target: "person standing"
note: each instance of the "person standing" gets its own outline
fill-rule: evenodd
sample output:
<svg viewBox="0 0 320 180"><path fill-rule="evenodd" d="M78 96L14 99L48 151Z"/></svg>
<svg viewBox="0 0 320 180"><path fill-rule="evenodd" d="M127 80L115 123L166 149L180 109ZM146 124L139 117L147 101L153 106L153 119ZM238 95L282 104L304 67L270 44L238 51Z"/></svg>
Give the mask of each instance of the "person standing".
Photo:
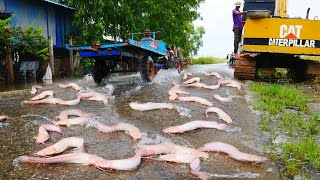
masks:
<svg viewBox="0 0 320 180"><path fill-rule="evenodd" d="M242 33L243 27L242 15L245 14L247 14L247 11L240 12L240 8L242 4L242 2L241 1L237 1L235 4L235 10L234 8L232 12L233 16L233 22L234 22L233 26L234 38L234 55L235 57L239 56L237 55L239 44L241 40Z"/></svg>

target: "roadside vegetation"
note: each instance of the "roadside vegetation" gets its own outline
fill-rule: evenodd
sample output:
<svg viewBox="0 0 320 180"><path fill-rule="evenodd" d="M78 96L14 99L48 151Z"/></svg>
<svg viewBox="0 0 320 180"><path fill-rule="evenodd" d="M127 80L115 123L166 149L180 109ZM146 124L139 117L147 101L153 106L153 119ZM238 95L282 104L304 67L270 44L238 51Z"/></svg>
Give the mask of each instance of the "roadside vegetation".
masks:
<svg viewBox="0 0 320 180"><path fill-rule="evenodd" d="M294 85L257 83L250 84L250 89L253 93L254 99L253 105L254 109L261 111L260 129L265 132L269 132L271 144L265 146L265 151L273 155L276 160L280 160L283 169L280 169L285 178L290 178L296 175L303 175L306 179L310 171L320 172L320 121L319 112L315 112L309 105L310 101L314 99L314 95L308 95L305 89Z"/></svg>
<svg viewBox="0 0 320 180"><path fill-rule="evenodd" d="M224 63L228 60L222 58L208 57L201 57L197 58L191 59L191 63L194 64L213 64Z"/></svg>

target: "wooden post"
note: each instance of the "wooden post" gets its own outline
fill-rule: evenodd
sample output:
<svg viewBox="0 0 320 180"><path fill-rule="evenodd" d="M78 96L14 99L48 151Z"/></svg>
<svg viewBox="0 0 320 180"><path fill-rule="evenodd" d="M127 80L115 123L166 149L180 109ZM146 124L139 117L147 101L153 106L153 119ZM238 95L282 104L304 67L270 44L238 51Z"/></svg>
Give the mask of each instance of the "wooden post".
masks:
<svg viewBox="0 0 320 180"><path fill-rule="evenodd" d="M7 46L6 47L6 69L8 70L9 74L9 82L12 83L14 82L14 73L13 64L12 51L11 47Z"/></svg>
<svg viewBox="0 0 320 180"><path fill-rule="evenodd" d="M55 70L54 61L54 57L53 44L53 40L51 36L49 36L49 42L50 40L49 49L49 54L50 62L49 60L52 72L52 75L55 75Z"/></svg>
<svg viewBox="0 0 320 180"><path fill-rule="evenodd" d="M69 53L70 72L73 73L74 69L74 65L73 58L74 60L73 54L73 50L70 50ZM73 45L72 35L71 37L70 35L69 41L69 45Z"/></svg>

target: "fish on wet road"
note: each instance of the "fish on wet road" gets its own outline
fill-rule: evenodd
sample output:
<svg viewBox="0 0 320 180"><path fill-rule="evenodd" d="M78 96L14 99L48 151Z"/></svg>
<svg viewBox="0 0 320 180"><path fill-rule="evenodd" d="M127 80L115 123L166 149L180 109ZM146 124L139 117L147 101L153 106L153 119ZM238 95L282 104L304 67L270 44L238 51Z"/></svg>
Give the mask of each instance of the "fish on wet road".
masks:
<svg viewBox="0 0 320 180"><path fill-rule="evenodd" d="M65 154L47 158L31 157L25 156L21 156L17 158L18 162L29 163L43 163L47 164L54 163L70 163L86 165L92 165L99 169L105 169L126 170L133 170L137 168L140 164L141 162L141 156L139 152L137 152L135 156L132 157L127 159L111 160L107 160L102 158L98 156L85 153L75 153Z"/></svg>
<svg viewBox="0 0 320 180"><path fill-rule="evenodd" d="M232 102L233 101L233 97L232 96L224 97L219 96L221 95L214 94L214 96L213 97L217 100L221 102Z"/></svg>
<svg viewBox="0 0 320 180"><path fill-rule="evenodd" d="M189 76L192 76L194 74L190 73L184 73L183 79L185 80L189 78Z"/></svg>
<svg viewBox="0 0 320 180"><path fill-rule="evenodd" d="M196 120L178 126L174 126L166 128L162 131L165 133L173 134L174 133L183 133L189 131L196 130L194 129L207 128L211 128L221 130L225 130L227 126L228 125L222 124L220 124L214 121L208 121Z"/></svg>
<svg viewBox="0 0 320 180"><path fill-rule="evenodd" d="M82 99L93 101L102 102L106 105L108 104L108 100L111 99L115 99L115 96L108 95L92 91L90 92L80 92L78 93L78 97L80 97Z"/></svg>
<svg viewBox="0 0 320 180"><path fill-rule="evenodd" d="M202 172L199 171L200 167L200 158L202 158L206 159L210 156L206 153L200 153L202 152L195 149L189 148L171 143L167 142L162 143L154 145L146 145L140 146L138 150L144 158L146 156L161 155L157 158L155 158L155 160L172 162L181 163L186 163L190 164L191 172L194 175L201 179L205 179L207 178L206 173Z"/></svg>
<svg viewBox="0 0 320 180"><path fill-rule="evenodd" d="M238 88L236 89L240 91L242 90L242 86L240 82L234 80L230 80L230 79L228 80L224 80L220 81L221 85L224 86Z"/></svg>
<svg viewBox="0 0 320 180"><path fill-rule="evenodd" d="M52 91L45 91L36 96L30 99L31 101L40 100L48 96L51 97L53 97L54 92Z"/></svg>
<svg viewBox="0 0 320 180"><path fill-rule="evenodd" d="M43 144L48 140L50 139L50 136L48 132L49 131L57 132L58 133L63 134L63 130L60 127L53 124L44 124L39 127L39 131L37 137L35 137L37 145L38 144Z"/></svg>
<svg viewBox="0 0 320 180"><path fill-rule="evenodd" d="M216 107L210 107L205 110L206 117L209 117L209 115L207 114L212 113L217 113L219 117L219 119L221 119L229 124L232 123L232 120L230 116L221 109Z"/></svg>
<svg viewBox="0 0 320 180"><path fill-rule="evenodd" d="M174 100L179 97L178 96L177 94L187 95L191 94L180 89L180 85L176 84L174 84L174 86L170 89L168 93L170 96L169 95L169 100L173 101Z"/></svg>
<svg viewBox="0 0 320 180"><path fill-rule="evenodd" d="M214 76L218 79L221 79L222 77L219 73L213 72L209 73L205 72L203 73L207 76Z"/></svg>
<svg viewBox="0 0 320 180"><path fill-rule="evenodd" d="M65 126L69 126L67 127L74 125L85 125L90 121L95 121L94 119L87 117L74 117L76 118L65 119L61 119L63 120L52 122L56 125Z"/></svg>
<svg viewBox="0 0 320 180"><path fill-rule="evenodd" d="M220 84L219 82L215 85L207 85L199 82L195 82L195 83L183 85L186 87L195 87L207 89L215 90L220 88Z"/></svg>
<svg viewBox="0 0 320 180"><path fill-rule="evenodd" d="M194 97L191 96L187 97L178 97L177 100L187 102L197 102L204 105L209 106L214 106L212 105L214 104L209 101L203 98L199 97Z"/></svg>
<svg viewBox="0 0 320 180"><path fill-rule="evenodd" d="M129 105L132 109L140 111L146 111L162 109L174 109L176 106L174 104L170 103L155 103L149 102L142 104L140 104L136 102L133 102L129 103Z"/></svg>
<svg viewBox="0 0 320 180"><path fill-rule="evenodd" d="M185 84L190 84L196 82L200 82L200 77L196 77L192 78L182 83Z"/></svg>
<svg viewBox="0 0 320 180"><path fill-rule="evenodd" d="M80 103L80 99L78 96L76 99L70 100L62 100L57 98L49 97L44 99L39 100L29 101L28 100L24 101L21 103L22 105L25 104L54 104L65 105L69 106L76 105Z"/></svg>
<svg viewBox="0 0 320 180"><path fill-rule="evenodd" d="M36 153L36 155L41 156L46 156L56 154L63 152L68 149L74 147L72 148L76 148L75 151L76 152L84 153L84 140L83 138L75 137L68 137L70 138L65 138L52 145L41 150Z"/></svg>
<svg viewBox="0 0 320 180"><path fill-rule="evenodd" d="M131 136L134 140L138 140L142 138L142 134L140 130L135 126L131 124L125 123L120 123L122 122L112 125L107 125L97 122L95 126L99 131L105 132L109 132L124 131Z"/></svg>
<svg viewBox="0 0 320 180"><path fill-rule="evenodd" d="M39 89L43 90L43 86L37 85L33 85L30 92L33 96L35 94L38 92L38 89L41 90Z"/></svg>
<svg viewBox="0 0 320 180"><path fill-rule="evenodd" d="M224 153L229 155L228 156L236 160L243 162L249 162L260 163L268 160L268 158L251 154L241 152L235 147L229 144L224 143L220 142L213 142L205 144L201 147L197 149L200 151L206 152L210 151L215 152L220 152Z"/></svg>
<svg viewBox="0 0 320 180"><path fill-rule="evenodd" d="M70 116L76 116L85 118L88 117L96 117L96 114L92 113L87 113L79 109L67 109L69 110L65 110L61 112L58 116L55 117L61 120L66 119L70 118L68 117Z"/></svg>
<svg viewBox="0 0 320 180"><path fill-rule="evenodd" d="M59 84L58 86L61 88L70 88L68 87L72 88L77 91L80 91L81 89L79 85L75 83L69 83L65 84Z"/></svg>

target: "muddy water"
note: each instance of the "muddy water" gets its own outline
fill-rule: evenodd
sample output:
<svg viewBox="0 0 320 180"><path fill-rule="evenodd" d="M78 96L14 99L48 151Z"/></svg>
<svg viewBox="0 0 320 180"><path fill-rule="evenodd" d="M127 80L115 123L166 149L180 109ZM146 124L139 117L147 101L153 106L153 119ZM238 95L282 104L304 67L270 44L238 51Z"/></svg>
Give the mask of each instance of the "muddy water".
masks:
<svg viewBox="0 0 320 180"><path fill-rule="evenodd" d="M145 102L169 102L167 93L171 86L171 82L182 82L182 78L175 70L161 70L152 83L146 84L141 81L139 74L119 74L112 76L107 84L99 87L95 86L90 76L80 80L62 80L62 82L76 82L85 88L104 93L113 93L117 97L106 106L100 103L84 101L73 107L67 107L55 105L21 106L20 104L23 100L31 98L29 90L30 86L25 86L19 90L10 87L10 91L0 92L0 114L5 114L14 118L6 125L0 127L0 170L2 179L27 179L31 178L38 179L90 179L94 178L101 179L195 179L189 172L189 166L181 164L158 162L151 159L144 159L138 169L133 171L101 171L92 167L69 164L21 164L14 161L16 157L23 155L31 156L39 150L54 143L64 137L79 136L85 139L85 152L95 154L106 159L117 159L128 158L134 155L135 147L142 144L154 144L169 141L182 145L196 148L208 142L219 141L232 144L242 151L262 155L261 148L266 139L258 132L258 118L249 109L244 97L245 93L232 89L223 87L217 90L207 90L191 88L184 89L193 95L208 99L216 106L223 109L232 117L234 122L226 132L210 129L198 130L178 135L169 135L162 133L162 129L169 126L180 124L194 120L213 120L222 123L217 116L211 115L209 119L204 116L205 106L194 103L173 102L181 107L179 112L172 110L164 110L145 112L132 111L127 103L134 101ZM49 123L55 120L56 116L64 109L77 108L98 114L96 120L106 124L111 124L117 122L127 122L135 125L144 133L144 137L141 141L135 142L125 133L106 133L98 132L93 128L82 126L75 126L64 129L65 133L63 137L57 134L51 134L52 138L44 145L36 145L33 137L37 135L37 130L40 124ZM210 153L210 159L201 162L201 171L209 172L211 179L279 179L278 169L271 160L262 164L241 163L231 159L222 154ZM231 77L233 71L225 65L210 65L208 66L193 66L187 70L202 78L202 82L208 84L217 84L217 79L203 76L202 72L216 71L227 77ZM75 98L75 92L71 90L63 90L54 84L46 86L46 89L53 89L56 97L68 100ZM213 94L218 94L222 96L231 95L239 95L244 98L237 98L231 103L221 103L213 100Z"/></svg>

